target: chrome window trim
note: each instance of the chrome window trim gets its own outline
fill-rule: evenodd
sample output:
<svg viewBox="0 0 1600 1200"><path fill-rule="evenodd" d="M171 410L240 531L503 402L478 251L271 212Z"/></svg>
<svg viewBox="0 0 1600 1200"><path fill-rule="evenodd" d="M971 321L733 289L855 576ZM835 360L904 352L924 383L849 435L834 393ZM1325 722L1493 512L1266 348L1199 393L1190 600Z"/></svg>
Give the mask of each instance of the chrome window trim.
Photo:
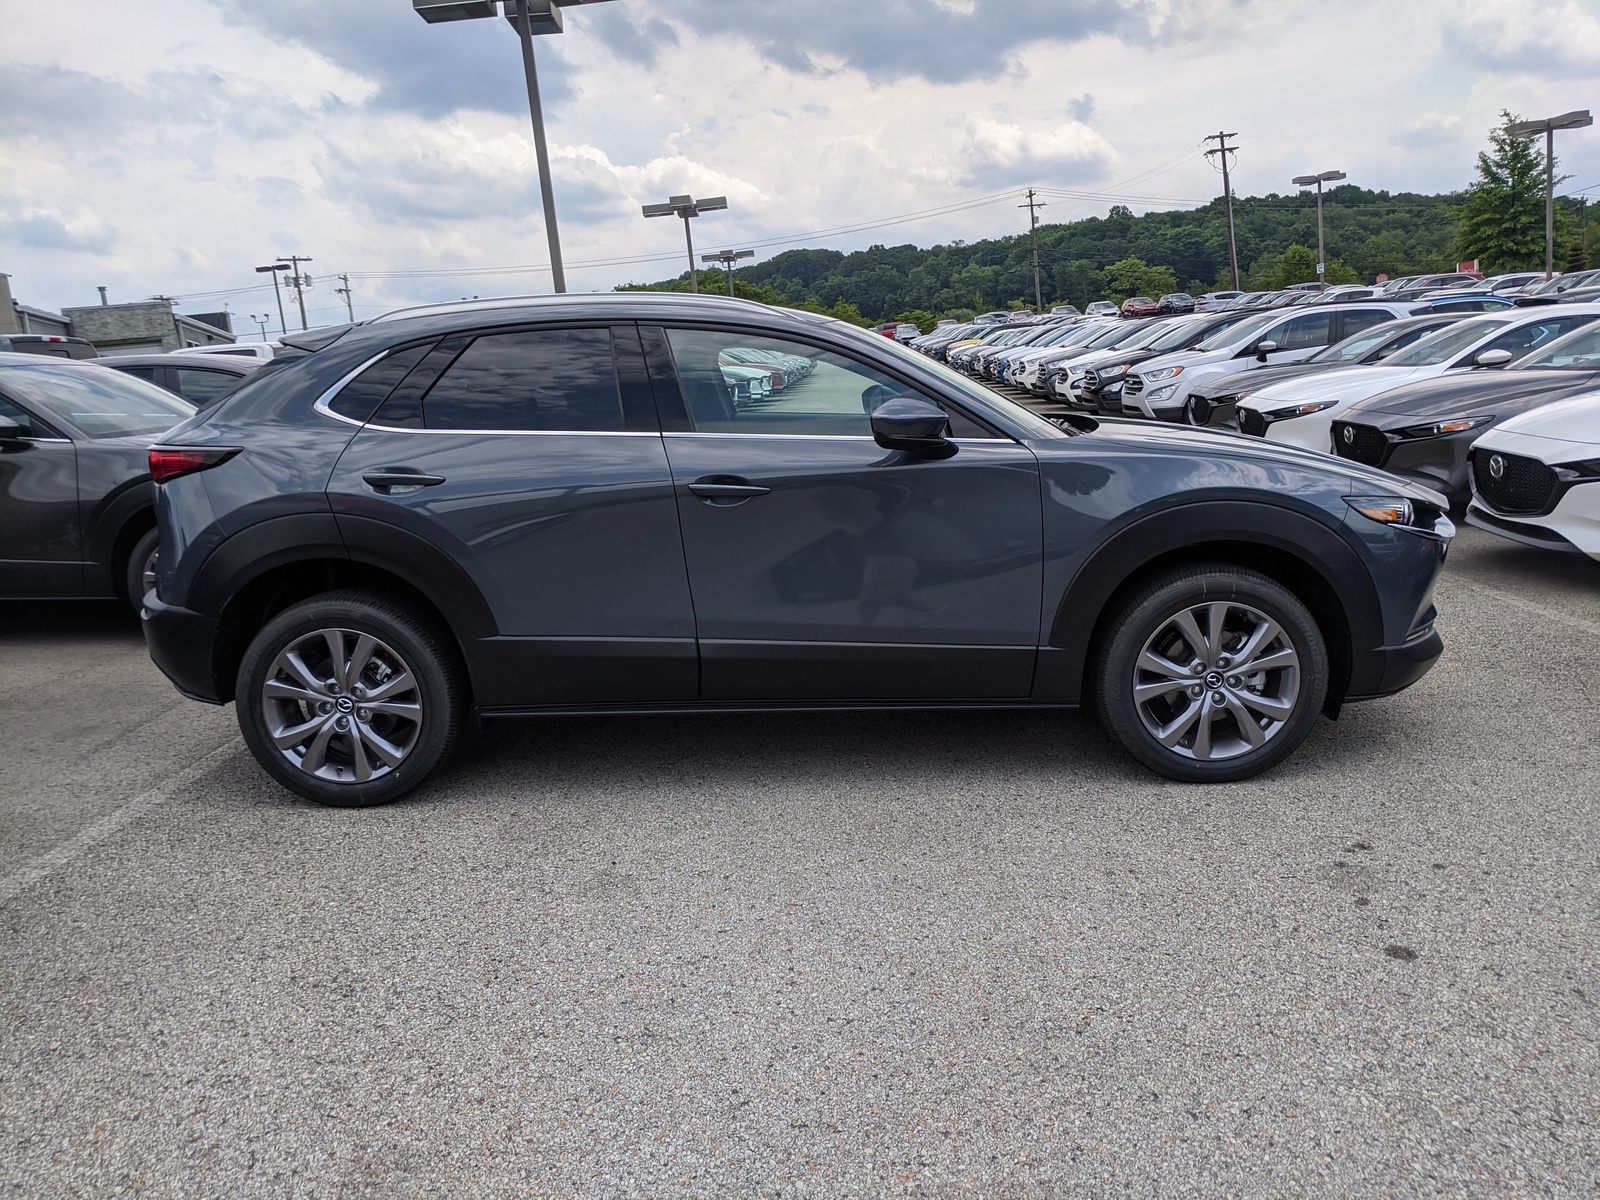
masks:
<svg viewBox="0 0 1600 1200"><path fill-rule="evenodd" d="M367 423L358 421L333 411L328 405L344 387L360 374L386 357L392 352L392 348L387 348L360 364L342 377L320 395L313 405L313 410L333 419L360 428L365 427Z"/></svg>

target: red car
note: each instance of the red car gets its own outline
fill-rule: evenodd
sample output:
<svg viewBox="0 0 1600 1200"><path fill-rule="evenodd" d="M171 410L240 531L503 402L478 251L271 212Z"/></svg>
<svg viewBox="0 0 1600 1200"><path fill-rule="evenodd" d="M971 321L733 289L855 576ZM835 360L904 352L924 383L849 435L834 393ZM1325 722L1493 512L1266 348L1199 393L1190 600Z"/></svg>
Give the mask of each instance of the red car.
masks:
<svg viewBox="0 0 1600 1200"><path fill-rule="evenodd" d="M1121 316L1126 317L1142 317L1160 315L1160 306L1153 298L1139 296L1126 299L1121 307Z"/></svg>

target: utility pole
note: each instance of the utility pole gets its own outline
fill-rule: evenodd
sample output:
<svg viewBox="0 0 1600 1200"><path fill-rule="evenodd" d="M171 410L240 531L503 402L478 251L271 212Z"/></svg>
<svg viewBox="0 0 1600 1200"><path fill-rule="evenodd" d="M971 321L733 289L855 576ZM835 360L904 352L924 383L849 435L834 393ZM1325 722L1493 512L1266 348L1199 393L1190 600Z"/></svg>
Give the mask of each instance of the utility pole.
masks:
<svg viewBox="0 0 1600 1200"><path fill-rule="evenodd" d="M278 262L291 264L293 273L291 281L295 289L302 321L302 330L307 329L308 325L303 295L305 279L300 270L300 264L313 261L310 257L298 256L278 256Z"/></svg>
<svg viewBox="0 0 1600 1200"><path fill-rule="evenodd" d="M1036 210L1047 205L1043 202L1035 201L1036 190L1030 187L1026 192L1027 202L1018 208L1028 208L1030 212L1030 236L1032 244L1032 255L1036 300L1035 312L1043 312L1040 272L1040 263L1037 242L1037 231L1038 223Z"/></svg>
<svg viewBox="0 0 1600 1200"><path fill-rule="evenodd" d="M349 277L347 273L342 273L337 277L344 283L343 287L335 289L336 294L342 295L345 300L350 321L353 325L354 321L352 294L349 284Z"/></svg>
<svg viewBox="0 0 1600 1200"><path fill-rule="evenodd" d="M1224 185L1226 217L1232 285L1233 290L1239 290L1240 286L1230 180L1228 154L1237 151L1237 145L1229 147L1226 139L1237 137L1237 133L1220 132L1216 135L1207 135L1203 141L1218 141L1218 148L1205 151L1205 157L1219 156Z"/></svg>

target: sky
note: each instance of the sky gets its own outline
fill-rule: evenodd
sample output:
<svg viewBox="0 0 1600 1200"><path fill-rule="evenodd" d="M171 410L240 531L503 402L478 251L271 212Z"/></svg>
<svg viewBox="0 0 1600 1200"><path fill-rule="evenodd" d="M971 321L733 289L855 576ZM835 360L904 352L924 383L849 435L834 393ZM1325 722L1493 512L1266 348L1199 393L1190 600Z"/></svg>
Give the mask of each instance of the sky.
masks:
<svg viewBox="0 0 1600 1200"><path fill-rule="evenodd" d="M1288 193L1292 176L1338 168L1364 187L1432 193L1462 189L1502 108L1533 118L1600 106L1600 4L1588 0L829 0L611 0L565 9L565 32L535 41L569 291L668 277L684 269L682 222L641 217L640 206L676 194L727 195L729 209L696 219L696 253L754 246L762 259L787 248L967 241L1025 231L1022 189L1040 188L1045 222L1205 203L1221 193L1220 177L1201 153L1206 133L1236 132L1235 194ZM271 286L254 268L291 253L311 257L310 323L344 320L337 274L347 273L358 318L411 302L550 291L548 256L517 36L503 19L426 25L404 0L0 0L0 267L21 302L48 309L96 303L100 284L114 302L175 295L181 312L232 310L237 330L255 336L250 314L276 314ZM1564 190L1600 197L1600 127L1557 135Z"/></svg>

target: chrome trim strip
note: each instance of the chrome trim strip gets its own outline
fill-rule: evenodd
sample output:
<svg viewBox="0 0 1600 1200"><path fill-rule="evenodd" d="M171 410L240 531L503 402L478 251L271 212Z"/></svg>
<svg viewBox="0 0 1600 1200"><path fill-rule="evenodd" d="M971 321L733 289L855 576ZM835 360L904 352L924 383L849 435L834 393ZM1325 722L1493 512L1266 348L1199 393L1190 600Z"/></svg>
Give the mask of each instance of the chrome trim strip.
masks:
<svg viewBox="0 0 1600 1200"><path fill-rule="evenodd" d="M533 430L507 429L461 429L394 427L368 423L363 428L385 432L408 434L423 434L443 436L460 435L595 437L660 438L660 434L653 431L623 430Z"/></svg>

